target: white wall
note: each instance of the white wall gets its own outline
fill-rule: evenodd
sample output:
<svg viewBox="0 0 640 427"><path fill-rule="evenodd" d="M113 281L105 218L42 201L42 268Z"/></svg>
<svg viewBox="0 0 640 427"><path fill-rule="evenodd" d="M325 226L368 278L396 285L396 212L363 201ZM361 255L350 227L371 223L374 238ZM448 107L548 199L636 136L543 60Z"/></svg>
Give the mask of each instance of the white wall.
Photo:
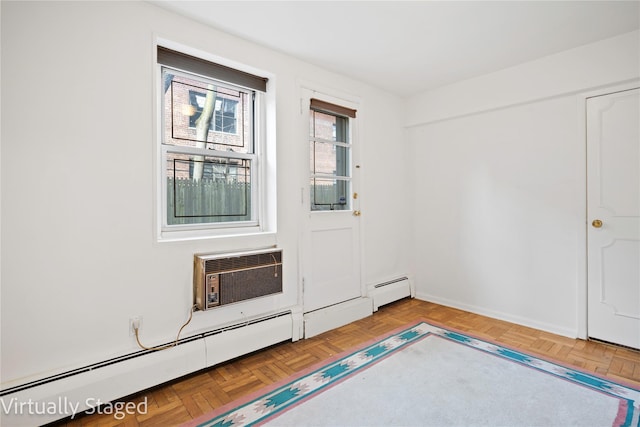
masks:
<svg viewBox="0 0 640 427"><path fill-rule="evenodd" d="M414 193L414 270L418 297L507 320L570 336L577 336L586 302L583 297L585 282L585 147L580 92L639 78L639 33L635 32L578 48L505 70L415 96L407 102L408 138L413 165Z"/></svg>
<svg viewBox="0 0 640 427"><path fill-rule="evenodd" d="M1 140L1 369L2 385L44 376L54 371L133 351L138 347L128 333L128 318L143 315L143 337L149 345L170 340L186 317L191 301L191 265L194 252L234 250L277 244L285 250L285 294L198 314L184 334L296 305L299 295L298 249L301 187L307 185L304 146L300 141L298 82L302 80L359 98L361 102L363 281L368 284L408 274L407 254L414 252L413 268L420 297L571 335L575 333L580 272L584 143L579 138L578 92L638 77L638 31L407 99L406 117L401 115L402 100L363 84L203 26L143 2L0 2L1 7L2 115ZM154 44L157 36L270 73L276 82L278 229L275 235L157 243L154 225Z"/></svg>
<svg viewBox="0 0 640 427"><path fill-rule="evenodd" d="M298 83L301 79L356 96L362 100L363 118L359 125L364 138L362 150L364 185L362 196L364 248L363 281L374 282L407 272L408 224L399 223L392 232L388 225L398 206L409 198L399 190L407 180L404 173L381 173L390 169L386 151L402 147L401 100L373 88L206 27L143 2L2 2L2 119L1 305L2 335L1 373L3 386L138 349L128 331L128 319L135 315L143 316L142 338L150 345L171 340L186 317L192 301L192 257L195 252L234 250L277 244L285 250L284 294L197 314L184 334L293 306L298 302L298 258L300 187L308 185L303 143L300 139ZM154 227L154 154L154 41L157 36L270 73L276 82L278 227L275 235L158 243Z"/></svg>
<svg viewBox="0 0 640 427"><path fill-rule="evenodd" d="M549 98L562 94L577 93L586 89L634 79L638 77L638 56L640 35L638 30L586 45L495 72L415 95L407 100L406 126L414 126L466 115Z"/></svg>

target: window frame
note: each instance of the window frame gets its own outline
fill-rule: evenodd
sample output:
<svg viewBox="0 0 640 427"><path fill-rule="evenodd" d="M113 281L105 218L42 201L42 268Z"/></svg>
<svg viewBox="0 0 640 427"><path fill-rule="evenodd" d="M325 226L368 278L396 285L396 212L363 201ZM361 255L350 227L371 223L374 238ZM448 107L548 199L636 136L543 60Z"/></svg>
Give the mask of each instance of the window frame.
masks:
<svg viewBox="0 0 640 427"><path fill-rule="evenodd" d="M261 234L275 231L275 203L265 203L266 196L274 193L275 177L265 175L266 162L275 163L275 147L267 149L267 103L272 104L273 93L257 90L178 68L160 63L157 58L154 63L156 79L155 83L157 131L156 184L156 225L158 241L186 240L240 235ZM251 134L253 149L253 153L241 153L186 146L165 144L165 124L163 84L163 68L170 69L172 73L206 81L214 81L216 85L228 87L234 90L241 90L249 93L249 104L253 104L253 122ZM250 172L251 188L251 221L206 222L194 224L168 224L168 182L167 157L170 153L237 159L245 159L251 162ZM156 44L158 50L165 44ZM190 52L186 48L179 52ZM244 73L243 69L237 71ZM210 129L209 132L217 132Z"/></svg>
<svg viewBox="0 0 640 427"><path fill-rule="evenodd" d="M313 117L314 113L318 113L328 115L345 121L346 126L345 141L339 141L335 135L335 141L318 137L314 135L310 134L308 138L309 142L314 144L318 143L332 146L333 151L337 153L337 147L341 147L345 149L347 160L345 166L346 175L339 175L336 170L334 174L319 172L312 170L309 171L310 185L315 186L310 181L321 180L333 180L337 182L342 182L346 186L345 197L345 203L315 204L315 191L308 190L310 194L309 201L309 212L313 213L332 212L349 212L354 210L352 197L353 189L353 128L355 119L355 110L315 99L315 101L319 101L320 106L309 105L309 116ZM344 112L348 110L354 112L353 118L347 113ZM344 206L344 208L335 209L334 206ZM336 132L336 123L334 123L334 135ZM329 206L328 210L321 206ZM310 148L310 154L315 155ZM344 108L343 112L340 108ZM315 128L315 118L314 123Z"/></svg>

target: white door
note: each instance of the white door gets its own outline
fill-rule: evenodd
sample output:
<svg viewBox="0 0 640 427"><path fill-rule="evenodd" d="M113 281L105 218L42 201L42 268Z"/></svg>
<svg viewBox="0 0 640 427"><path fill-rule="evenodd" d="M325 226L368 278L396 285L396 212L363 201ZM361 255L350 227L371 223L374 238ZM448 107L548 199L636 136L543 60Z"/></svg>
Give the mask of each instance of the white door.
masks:
<svg viewBox="0 0 640 427"><path fill-rule="evenodd" d="M640 89L634 89L587 99L587 193L588 333L589 337L640 349L640 119Z"/></svg>
<svg viewBox="0 0 640 427"><path fill-rule="evenodd" d="M305 140L301 141L308 148L304 150L308 169L308 177L303 185L302 273L303 281L303 311L306 313L360 297L362 293L360 278L360 247L359 200L357 195L359 166L355 165L357 133L354 107L347 102L305 90L302 99L302 113L305 125Z"/></svg>

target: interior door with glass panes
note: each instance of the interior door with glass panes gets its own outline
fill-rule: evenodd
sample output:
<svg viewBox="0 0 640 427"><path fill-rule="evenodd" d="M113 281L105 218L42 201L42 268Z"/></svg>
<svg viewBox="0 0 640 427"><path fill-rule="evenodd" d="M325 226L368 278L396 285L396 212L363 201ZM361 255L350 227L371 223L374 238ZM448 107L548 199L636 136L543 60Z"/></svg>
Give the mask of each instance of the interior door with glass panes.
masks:
<svg viewBox="0 0 640 427"><path fill-rule="evenodd" d="M309 173L303 188L303 221L302 244L303 309L306 313L360 297L362 293L360 275L360 217L358 193L358 177L359 167L354 160L356 156L356 111L350 103L332 98L319 96L316 92L304 91L302 109L307 137L305 143L308 148L305 152L309 167Z"/></svg>

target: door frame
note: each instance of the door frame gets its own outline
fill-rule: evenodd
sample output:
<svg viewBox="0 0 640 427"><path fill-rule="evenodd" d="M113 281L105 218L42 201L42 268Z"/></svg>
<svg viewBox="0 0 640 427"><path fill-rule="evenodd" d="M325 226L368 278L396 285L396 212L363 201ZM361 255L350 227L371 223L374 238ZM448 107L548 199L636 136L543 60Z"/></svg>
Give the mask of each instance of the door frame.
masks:
<svg viewBox="0 0 640 427"><path fill-rule="evenodd" d="M578 287L577 292L577 338L588 340L588 269L587 259L588 255L587 238L588 229L587 206L587 173L587 102L588 98L606 95L634 89L640 87L640 79L634 79L626 82L596 89L586 92L578 93L577 98L578 120L578 140L580 144L580 157L579 161L582 166L579 170L576 192L579 200L577 216L580 220L577 231L578 240L577 245L578 249L576 274Z"/></svg>

